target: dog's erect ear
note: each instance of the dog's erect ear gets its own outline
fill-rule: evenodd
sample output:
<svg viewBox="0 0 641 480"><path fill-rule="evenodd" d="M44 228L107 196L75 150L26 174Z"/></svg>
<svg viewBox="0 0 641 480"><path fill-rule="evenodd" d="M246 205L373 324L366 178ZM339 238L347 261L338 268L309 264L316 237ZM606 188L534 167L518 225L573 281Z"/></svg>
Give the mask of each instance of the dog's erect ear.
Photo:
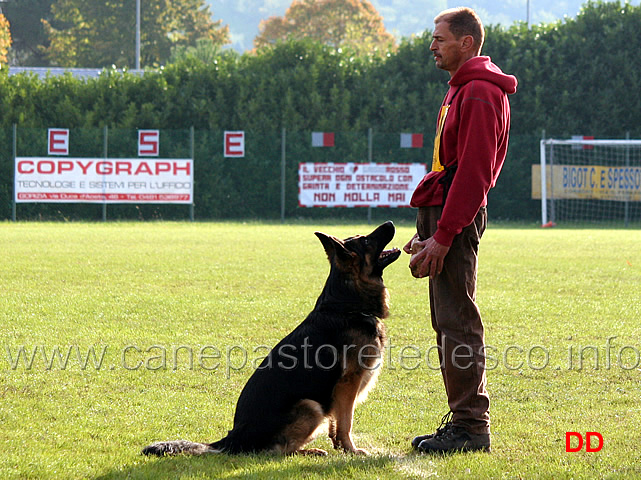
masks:
<svg viewBox="0 0 641 480"><path fill-rule="evenodd" d="M352 258L351 252L347 250L342 242L334 237L317 231L315 234L320 240L327 254L330 264L335 257L342 261Z"/></svg>

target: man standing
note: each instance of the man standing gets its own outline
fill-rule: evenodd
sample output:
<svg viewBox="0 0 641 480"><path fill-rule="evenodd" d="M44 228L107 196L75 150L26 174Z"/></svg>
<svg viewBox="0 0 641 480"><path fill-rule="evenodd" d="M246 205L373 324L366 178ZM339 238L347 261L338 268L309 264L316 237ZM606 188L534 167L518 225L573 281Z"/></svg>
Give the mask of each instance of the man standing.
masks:
<svg viewBox="0 0 641 480"><path fill-rule="evenodd" d="M431 49L437 67L450 73L449 87L438 116L432 169L417 186L410 205L418 208L417 233L403 249L414 254L410 262L411 273L418 278L428 276L432 325L437 334L442 374L451 412L434 434L417 436L412 442L413 447L424 453L446 453L458 451L490 451L490 433L489 398L486 388L484 330L479 310L475 301L478 245L486 226L487 216L486 208L488 191L495 185L506 155L510 123L510 108L507 96L516 92L517 81L514 76L504 74L488 57L480 56L485 34L482 22L473 10L461 7L444 11L436 17Z"/></svg>

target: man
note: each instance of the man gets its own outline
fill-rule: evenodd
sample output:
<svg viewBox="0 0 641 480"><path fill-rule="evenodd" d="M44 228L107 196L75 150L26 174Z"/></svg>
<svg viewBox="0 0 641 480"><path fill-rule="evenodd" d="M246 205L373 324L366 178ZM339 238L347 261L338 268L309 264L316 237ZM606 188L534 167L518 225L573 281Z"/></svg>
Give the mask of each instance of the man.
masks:
<svg viewBox="0 0 641 480"><path fill-rule="evenodd" d="M424 453L446 453L458 451L490 451L490 436L489 397L486 389L484 331L479 310L475 302L478 244L486 226L487 216L486 208L488 191L495 185L506 155L510 122L510 109L507 95L516 93L517 79L505 74L485 56L480 56L485 34L482 22L473 10L463 7L444 11L436 17L431 48L436 66L450 73L449 88L438 116L432 170L421 181L413 194L411 205L418 208L417 233L403 249L408 253L414 253L410 263L413 275L419 278L429 276L430 305L432 325L437 334L442 373L450 410L435 434L418 436L412 442L413 447Z"/></svg>

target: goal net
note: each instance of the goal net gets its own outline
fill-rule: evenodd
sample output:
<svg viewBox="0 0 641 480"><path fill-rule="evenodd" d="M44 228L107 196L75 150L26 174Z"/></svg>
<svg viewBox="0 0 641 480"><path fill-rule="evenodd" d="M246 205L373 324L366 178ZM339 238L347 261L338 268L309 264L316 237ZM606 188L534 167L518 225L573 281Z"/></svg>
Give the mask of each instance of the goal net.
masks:
<svg viewBox="0 0 641 480"><path fill-rule="evenodd" d="M613 223L629 226L634 223L641 224L641 140L602 140L586 139L582 137L569 140L543 139L540 145L540 165L532 165L532 188L533 198L541 198L542 222L544 226L562 222L603 223Z"/></svg>

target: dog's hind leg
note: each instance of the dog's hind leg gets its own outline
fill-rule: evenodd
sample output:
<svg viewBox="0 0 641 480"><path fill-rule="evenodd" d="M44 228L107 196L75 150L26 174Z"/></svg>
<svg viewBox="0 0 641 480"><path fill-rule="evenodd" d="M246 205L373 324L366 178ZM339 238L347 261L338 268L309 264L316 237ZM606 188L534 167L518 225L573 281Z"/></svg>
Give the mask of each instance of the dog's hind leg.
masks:
<svg viewBox="0 0 641 480"><path fill-rule="evenodd" d="M272 449L273 451L287 455L292 454L315 455L327 455L327 452L321 449L303 449L305 445L314 439L320 427L324 424L325 414L320 404L312 400L306 399L297 403L290 413L291 423L285 426L281 433L277 436L277 440Z"/></svg>
<svg viewBox="0 0 641 480"><path fill-rule="evenodd" d="M325 450L317 448L310 448L308 449L301 449L297 450L294 454L308 456L327 456L328 452Z"/></svg>

